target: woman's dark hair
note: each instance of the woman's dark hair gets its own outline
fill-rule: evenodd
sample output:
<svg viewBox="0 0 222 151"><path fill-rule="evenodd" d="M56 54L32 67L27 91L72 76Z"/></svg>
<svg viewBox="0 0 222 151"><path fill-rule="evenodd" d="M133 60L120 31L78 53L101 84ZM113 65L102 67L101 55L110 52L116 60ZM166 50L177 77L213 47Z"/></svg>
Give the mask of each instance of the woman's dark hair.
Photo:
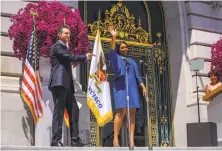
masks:
<svg viewBox="0 0 222 151"><path fill-rule="evenodd" d="M121 54L119 52L121 44L123 44L127 45L128 48L128 46L126 42L125 41L121 41L117 43L116 46L116 50L119 55Z"/></svg>
<svg viewBox="0 0 222 151"><path fill-rule="evenodd" d="M217 72L213 70L212 71L211 70L208 74L209 79L211 75L213 75L217 77L217 81L220 82L222 82L222 78L221 73Z"/></svg>
<svg viewBox="0 0 222 151"><path fill-rule="evenodd" d="M211 75L215 75L217 78L218 75L216 71L213 70L208 73L208 74L209 79Z"/></svg>

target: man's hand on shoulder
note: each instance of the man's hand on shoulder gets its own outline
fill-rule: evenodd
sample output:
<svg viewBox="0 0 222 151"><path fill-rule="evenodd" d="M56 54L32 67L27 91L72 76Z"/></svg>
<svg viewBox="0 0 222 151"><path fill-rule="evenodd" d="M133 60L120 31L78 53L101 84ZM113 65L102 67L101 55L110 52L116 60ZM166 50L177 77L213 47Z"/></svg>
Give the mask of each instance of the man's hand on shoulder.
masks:
<svg viewBox="0 0 222 151"><path fill-rule="evenodd" d="M92 53L87 53L86 56L87 56L87 60L91 60L93 56L96 56Z"/></svg>

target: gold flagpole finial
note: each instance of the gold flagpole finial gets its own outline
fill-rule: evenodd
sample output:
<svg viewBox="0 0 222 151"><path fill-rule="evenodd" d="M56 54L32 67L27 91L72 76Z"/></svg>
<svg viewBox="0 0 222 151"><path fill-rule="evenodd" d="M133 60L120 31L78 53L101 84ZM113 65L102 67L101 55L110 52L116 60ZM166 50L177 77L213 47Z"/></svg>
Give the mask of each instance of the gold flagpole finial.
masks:
<svg viewBox="0 0 222 151"><path fill-rule="evenodd" d="M30 14L32 17L35 25L35 17L38 17L38 13L33 9L35 8L31 8L30 13Z"/></svg>
<svg viewBox="0 0 222 151"><path fill-rule="evenodd" d="M35 8L31 8L30 13L30 14L32 17L36 17L37 16L38 18L38 13L33 9Z"/></svg>
<svg viewBox="0 0 222 151"><path fill-rule="evenodd" d="M99 8L98 14L97 27L97 31L99 31L100 27L99 28L101 19L101 12Z"/></svg>

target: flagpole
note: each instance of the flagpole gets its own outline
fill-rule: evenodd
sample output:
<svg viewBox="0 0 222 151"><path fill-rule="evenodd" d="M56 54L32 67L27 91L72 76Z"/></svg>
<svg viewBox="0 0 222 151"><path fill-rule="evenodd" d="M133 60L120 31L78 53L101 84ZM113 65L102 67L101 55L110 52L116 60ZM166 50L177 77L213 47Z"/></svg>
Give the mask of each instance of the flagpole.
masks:
<svg viewBox="0 0 222 151"><path fill-rule="evenodd" d="M97 133L96 131L97 137L97 145L98 147L101 146L101 133L100 128L98 123L96 122L97 123L96 126L97 128L96 129ZM99 11L98 15L97 28L97 33L96 33L98 36L98 41L100 41L99 25L100 15L100 8ZM100 60L100 55L98 54L98 56L97 55L97 54L93 54L96 55L97 58L98 57L99 57L99 62ZM99 63L98 70L100 70L100 62L97 63ZM98 73L99 75L98 74L100 80L100 73ZM96 60L97 62L97 59Z"/></svg>
<svg viewBox="0 0 222 151"><path fill-rule="evenodd" d="M101 69L103 73L103 69L99 67L104 67L100 63L101 60L102 62L104 58L101 59L100 57L104 57L104 53L102 48L100 34L100 20L98 20L96 24L96 30L93 34L97 36L96 37L93 49L93 53L95 56L92 60L91 62L89 80L87 92L87 103L90 109L90 114L92 114L93 113L96 119L96 121L95 122L93 118L93 121L90 126L95 126L96 136L96 146L103 146L103 144L101 134L102 134L101 127L108 123L108 122L112 120L113 116L112 115L112 107L110 94L109 83L100 79L102 81L98 81L98 78L100 76L102 77ZM99 100L97 104L96 105L97 100ZM98 72L99 72L99 76L98 77ZM94 92L94 94L92 93L90 92ZM96 100L95 98L94 96L96 96Z"/></svg>
<svg viewBox="0 0 222 151"><path fill-rule="evenodd" d="M97 146L101 146L101 130L97 122L97 137L98 135L97 140ZM99 16L98 14L99 17L97 23L97 29L98 39L100 42L100 35L99 28L100 14L100 9L99 11ZM99 52L98 56L96 57L99 57L99 69L97 70L100 70L100 54L99 56L100 52ZM99 74L99 80L100 78L100 72ZM97 55L96 53L95 55Z"/></svg>
<svg viewBox="0 0 222 151"><path fill-rule="evenodd" d="M33 10L33 7L30 11L30 13L33 18L33 22L34 26L33 24L34 28L34 34L35 35L36 31L35 24L36 26L35 17L39 15ZM35 54L34 52L35 57L34 55L35 60L34 63L34 68L36 72L36 50L37 52L36 47L34 47L34 50ZM35 44L36 38L35 37L34 35L34 44Z"/></svg>
<svg viewBox="0 0 222 151"><path fill-rule="evenodd" d="M33 7L30 11L30 15L32 16L33 21L34 35L35 35L36 30L35 27L36 23L35 22L35 17L39 15L33 10ZM36 73L36 51L37 51L35 46L34 48L34 70ZM33 146L35 146L35 123L33 119ZM35 45L36 37L34 36L34 43L33 41L34 45ZM35 78L35 83L36 81L36 76Z"/></svg>
<svg viewBox="0 0 222 151"><path fill-rule="evenodd" d="M129 109L130 111L129 104L129 90L128 86L129 88L128 79L128 71L127 73L128 68L128 64L127 63L125 69L127 70L125 72L126 76L125 80L126 78L125 82L126 80L126 88L127 94L126 98L127 102L127 114L128 128L128 144L129 150L134 150L134 148L130 146L130 136L131 132L130 125L131 122L130 117L130 113Z"/></svg>

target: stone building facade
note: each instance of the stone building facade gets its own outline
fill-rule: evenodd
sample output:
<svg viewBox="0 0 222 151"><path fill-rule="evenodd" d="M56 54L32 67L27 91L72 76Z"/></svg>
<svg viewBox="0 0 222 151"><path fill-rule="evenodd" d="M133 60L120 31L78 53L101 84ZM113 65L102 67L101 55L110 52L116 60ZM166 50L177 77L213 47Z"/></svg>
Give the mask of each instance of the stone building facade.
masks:
<svg viewBox="0 0 222 151"><path fill-rule="evenodd" d="M197 112L195 73L190 71L190 63L192 59L203 58L204 60L204 69L199 72L198 75L199 95L201 99L204 94L204 86L210 82L207 74L210 70L211 45L217 41L222 37L222 2L210 1L170 1L172 2L162 1L161 3L163 10L166 35L166 42L168 47L171 89L173 126L173 137L174 141L173 146L180 147L187 146L187 133L186 124L196 122L198 121ZM12 42L8 37L8 29L11 24L10 19L12 15L17 13L19 9L25 7L26 4L31 2L19 0L21 1L1 1L1 85L1 140L2 145L31 145L33 141L33 123L30 112L27 107L22 101L19 93L20 81L22 74L22 60L15 59L12 47ZM74 78L76 79L76 83L78 90L77 97L83 105L82 112L80 108L82 114L90 114L85 103L84 105L85 94L81 90L81 67L73 69ZM43 87L47 87L48 73L50 66L47 60L42 59L42 67L40 63L40 67L43 73ZM207 103L200 100L200 112L201 122L213 121L207 116L208 114ZM217 122L218 130L218 139L219 145L222 145L222 119L217 115L222 115L222 110L220 113L216 113L213 120L215 122ZM72 8L79 8L78 1L74 1L72 2L62 2L67 5L68 5ZM88 119L80 118L80 125L87 125L85 129L89 128L89 115ZM50 98L50 93L46 92L48 96L44 96L46 100ZM89 131L82 131L82 133L87 133L89 136ZM87 138L84 138L87 142Z"/></svg>

